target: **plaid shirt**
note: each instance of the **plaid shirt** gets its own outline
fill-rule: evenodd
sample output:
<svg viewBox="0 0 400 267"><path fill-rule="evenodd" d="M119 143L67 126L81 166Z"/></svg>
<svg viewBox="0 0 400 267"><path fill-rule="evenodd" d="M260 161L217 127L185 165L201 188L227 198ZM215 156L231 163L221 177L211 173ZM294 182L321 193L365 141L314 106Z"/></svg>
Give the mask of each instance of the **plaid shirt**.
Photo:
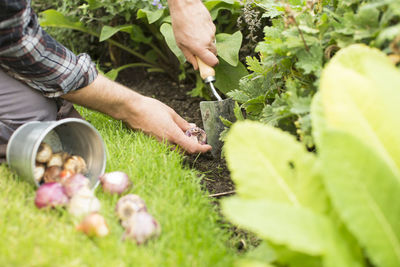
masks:
<svg viewBox="0 0 400 267"><path fill-rule="evenodd" d="M6 72L17 79L40 91L47 97L57 97L70 91L84 87L92 82L97 76L97 71L89 56L85 54L76 55L52 38L41 28L35 15L31 7L31 0L0 0L0 67Z"/></svg>

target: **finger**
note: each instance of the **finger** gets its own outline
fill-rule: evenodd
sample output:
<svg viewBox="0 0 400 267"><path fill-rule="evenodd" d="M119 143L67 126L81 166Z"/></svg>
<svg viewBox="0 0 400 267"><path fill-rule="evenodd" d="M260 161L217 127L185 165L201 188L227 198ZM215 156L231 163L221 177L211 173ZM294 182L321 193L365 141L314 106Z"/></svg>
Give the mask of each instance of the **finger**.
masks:
<svg viewBox="0 0 400 267"><path fill-rule="evenodd" d="M211 146L207 144L203 145L200 144L195 141L192 140L194 139L186 138L189 140L186 144L185 142L177 145L183 148L186 152L190 154L201 153L205 153L211 150L212 148Z"/></svg>
<svg viewBox="0 0 400 267"><path fill-rule="evenodd" d="M197 60L196 60L194 55L186 48L182 47L181 50L183 53L188 62L190 62L192 65L194 69L195 70L199 69L198 68Z"/></svg>
<svg viewBox="0 0 400 267"><path fill-rule="evenodd" d="M209 50L215 55L217 55L217 50L216 43L212 43L209 47Z"/></svg>
<svg viewBox="0 0 400 267"><path fill-rule="evenodd" d="M173 118L175 122L182 131L186 131L191 128L193 128L193 126L179 115L175 112L175 114L173 114Z"/></svg>
<svg viewBox="0 0 400 267"><path fill-rule="evenodd" d="M209 145L200 145L197 141L192 139L187 136L181 131L180 132L178 127L177 126L177 131L173 133L174 138L170 138L170 140L181 147L186 151L191 154L196 153L204 153L212 149L213 148Z"/></svg>
<svg viewBox="0 0 400 267"><path fill-rule="evenodd" d="M214 53L207 49L203 49L198 53L195 54L205 63L210 66L214 66L218 64L218 59Z"/></svg>

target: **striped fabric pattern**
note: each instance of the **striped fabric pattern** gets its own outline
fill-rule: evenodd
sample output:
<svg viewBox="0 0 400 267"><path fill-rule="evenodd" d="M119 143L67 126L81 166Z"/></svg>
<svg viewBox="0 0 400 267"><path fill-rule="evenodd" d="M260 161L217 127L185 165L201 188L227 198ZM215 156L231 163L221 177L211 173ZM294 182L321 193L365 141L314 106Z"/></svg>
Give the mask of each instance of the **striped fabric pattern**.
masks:
<svg viewBox="0 0 400 267"><path fill-rule="evenodd" d="M47 97L58 97L71 91L79 89L88 85L96 78L98 74L96 68L89 55L84 53L76 55L68 49L48 35L40 26L36 15L32 10L30 0L0 0L0 67L11 76L42 92Z"/></svg>

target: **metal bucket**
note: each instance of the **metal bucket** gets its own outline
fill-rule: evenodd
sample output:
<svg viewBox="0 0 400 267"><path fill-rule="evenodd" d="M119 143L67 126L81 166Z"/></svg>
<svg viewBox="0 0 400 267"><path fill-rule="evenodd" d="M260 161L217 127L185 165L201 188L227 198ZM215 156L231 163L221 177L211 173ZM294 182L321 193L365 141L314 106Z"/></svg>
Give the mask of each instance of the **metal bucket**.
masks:
<svg viewBox="0 0 400 267"><path fill-rule="evenodd" d="M104 173L106 164L106 156L105 145L99 132L89 123L81 119L69 118L57 121L29 122L19 127L12 135L8 143L6 154L8 166L16 171L20 177L37 186L40 186L35 180L33 175L34 173L36 155L40 144L44 142L50 145L55 153L63 151L73 155L80 155L86 162L88 171L85 175L90 181L90 187L95 188L99 182L99 176Z"/></svg>

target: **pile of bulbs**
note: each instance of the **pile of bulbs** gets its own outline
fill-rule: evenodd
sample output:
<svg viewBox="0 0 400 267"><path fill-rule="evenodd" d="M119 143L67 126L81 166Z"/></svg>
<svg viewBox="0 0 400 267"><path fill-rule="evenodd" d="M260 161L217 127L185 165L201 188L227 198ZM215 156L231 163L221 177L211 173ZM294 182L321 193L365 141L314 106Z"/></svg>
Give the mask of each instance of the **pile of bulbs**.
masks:
<svg viewBox="0 0 400 267"><path fill-rule="evenodd" d="M147 212L147 208L145 202L138 195L132 194L128 194L118 200L116 207L116 212L120 220L121 224L125 229L125 232L123 236L123 240L128 239L135 240L137 244L142 244L147 240L152 237L158 236L160 234L161 230L159 223Z"/></svg>
<svg viewBox="0 0 400 267"><path fill-rule="evenodd" d="M102 237L109 234L109 228L103 216L99 214L101 206L100 202L95 195L93 190L89 189L89 179L83 175L87 170L86 163L82 157L75 155L70 155L64 152L57 153L53 153L51 147L47 143L42 143L38 150L36 158L36 166L34 175L36 180L40 186L36 193L35 204L39 209L43 208L66 207L69 213L77 217L84 217L80 224L77 226L77 230L81 231L90 236L97 236ZM160 234L160 227L156 220L147 212L147 208L144 201L137 195L129 194L120 198L116 206L116 213L122 225L126 229L122 239L128 239L135 240L137 244L141 244L150 238ZM117 171L104 174L99 178L104 192L120 195L129 189L132 184L127 174Z"/></svg>
<svg viewBox="0 0 400 267"><path fill-rule="evenodd" d="M86 173L86 163L82 157L75 155L71 155L66 152L53 153L51 146L46 143L41 143L38 149L36 156L36 163L34 171L34 177L35 181L39 184L54 182L59 182L69 177L74 174L79 173Z"/></svg>

